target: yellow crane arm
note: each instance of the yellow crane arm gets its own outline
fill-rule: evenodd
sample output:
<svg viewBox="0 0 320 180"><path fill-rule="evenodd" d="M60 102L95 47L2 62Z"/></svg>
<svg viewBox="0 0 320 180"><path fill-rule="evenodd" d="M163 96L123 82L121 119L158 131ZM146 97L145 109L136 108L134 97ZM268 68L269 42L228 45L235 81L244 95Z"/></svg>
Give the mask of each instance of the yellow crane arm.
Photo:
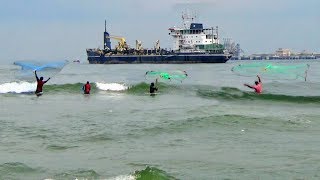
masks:
<svg viewBox="0 0 320 180"><path fill-rule="evenodd" d="M124 37L114 36L106 36L106 38L110 38L115 39L121 42L122 43L126 42L125 38Z"/></svg>

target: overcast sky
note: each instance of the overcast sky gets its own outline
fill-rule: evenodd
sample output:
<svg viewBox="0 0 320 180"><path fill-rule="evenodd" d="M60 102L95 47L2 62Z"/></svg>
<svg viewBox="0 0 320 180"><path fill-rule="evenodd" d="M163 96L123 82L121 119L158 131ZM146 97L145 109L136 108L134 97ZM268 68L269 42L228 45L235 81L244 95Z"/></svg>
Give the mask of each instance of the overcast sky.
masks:
<svg viewBox="0 0 320 180"><path fill-rule="evenodd" d="M12 62L16 60L37 60L80 59L84 61L86 57L85 48L103 47L104 20L107 19L107 29L111 35L124 36L129 44L134 48L136 39L141 40L144 47L153 47L156 40L160 40L161 47L172 48L172 42L168 32L169 27L181 25L181 13L186 9L197 14L199 22L203 22L206 27L219 26L221 38L232 38L236 43L240 43L242 48L247 55L254 53L270 53L281 47L291 49L296 52L306 50L310 52L320 52L320 0L0 0L0 62Z"/></svg>

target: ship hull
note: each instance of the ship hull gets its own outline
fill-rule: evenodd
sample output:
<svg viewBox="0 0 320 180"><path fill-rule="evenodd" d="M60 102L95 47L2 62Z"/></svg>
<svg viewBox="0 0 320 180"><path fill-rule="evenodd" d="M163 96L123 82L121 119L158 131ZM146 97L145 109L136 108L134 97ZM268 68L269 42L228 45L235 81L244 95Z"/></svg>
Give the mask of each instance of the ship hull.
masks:
<svg viewBox="0 0 320 180"><path fill-rule="evenodd" d="M176 54L174 55L120 55L113 55L109 56L105 55L97 56L98 55L92 56L88 55L88 60L90 64L177 64L200 63L224 63L230 59L232 55L218 54Z"/></svg>

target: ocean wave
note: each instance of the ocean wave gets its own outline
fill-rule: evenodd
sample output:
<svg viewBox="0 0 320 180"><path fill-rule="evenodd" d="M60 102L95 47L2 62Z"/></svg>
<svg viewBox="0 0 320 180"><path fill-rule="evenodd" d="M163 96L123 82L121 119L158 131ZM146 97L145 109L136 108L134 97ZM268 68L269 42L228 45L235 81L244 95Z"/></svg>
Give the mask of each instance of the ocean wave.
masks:
<svg viewBox="0 0 320 180"><path fill-rule="evenodd" d="M127 175L120 175L113 177L108 178L104 178L104 177L93 170L73 170L61 173L55 175L51 178L46 178L49 179L53 179L51 180L58 179L95 179L116 180L153 180L151 179L160 180L173 180L177 179L175 178L164 171L155 167L152 167L148 166L144 169L136 171Z"/></svg>
<svg viewBox="0 0 320 180"><path fill-rule="evenodd" d="M118 176L106 179L107 180L136 180L136 177L132 175L120 175Z"/></svg>
<svg viewBox="0 0 320 180"><path fill-rule="evenodd" d="M69 171L54 175L55 176L51 179L100 179L100 175L96 172L94 170L78 169L80 170L75 170Z"/></svg>
<svg viewBox="0 0 320 180"><path fill-rule="evenodd" d="M129 87L123 84L117 83L103 83L97 82L96 85L97 88L101 90L108 91L124 91L128 89Z"/></svg>
<svg viewBox="0 0 320 180"><path fill-rule="evenodd" d="M229 101L261 100L264 101L287 102L296 103L320 103L320 96L296 96L292 95L276 94L265 92L261 94L257 94L253 92L243 91L237 88L231 87L216 87L210 86L188 85L179 85L163 83L159 82L156 86L159 88L159 92L167 94L194 94L199 97L209 99L211 98L220 100ZM121 83L111 82L113 83L97 82L93 82L91 85L91 93L93 94L98 91L107 91L133 94L134 95L140 95L144 94L149 91L149 84L143 82L132 85L128 85ZM19 82L11 82L0 84L0 94L12 93L23 94L31 94L35 91L36 87L36 82L17 81ZM74 83L72 84L46 84L43 88L44 92L49 93L57 93L61 92L66 93L82 93L82 89L83 83Z"/></svg>
<svg viewBox="0 0 320 180"><path fill-rule="evenodd" d="M127 175L120 175L115 177L107 178L107 180L173 180L177 179L175 178L164 171L155 167L146 166L146 168L141 170L138 170L131 174Z"/></svg>
<svg viewBox="0 0 320 180"><path fill-rule="evenodd" d="M176 94L181 94L182 91L185 92L179 85L163 83L164 82L158 82L156 86L157 86L159 92L163 92L167 94L178 93ZM149 90L150 84L144 83L146 82L142 82L137 84L136 84L129 87L127 91L128 93L136 95L146 95L144 94L149 92Z"/></svg>
<svg viewBox="0 0 320 180"><path fill-rule="evenodd" d="M142 136L153 136L158 134L167 133L174 133L181 132L185 131L189 129L200 128L200 129L208 127L215 127L220 126L225 127L229 126L230 127L234 127L246 125L254 126L258 126L263 125L265 121L272 122L274 119L270 117L247 116L243 115L229 114L225 114L223 115L219 115L199 116L191 117L160 124L150 127L145 128L136 133L140 134Z"/></svg>
<svg viewBox="0 0 320 180"><path fill-rule="evenodd" d="M65 150L78 147L79 146L70 146L56 145L48 145L47 148L49 150L53 150L57 151L61 150Z"/></svg>
<svg viewBox="0 0 320 180"><path fill-rule="evenodd" d="M189 131L190 129L194 130L196 129L203 130L207 128L219 128L219 127L232 129L236 132L241 132L237 130L242 130L243 127L250 128L266 128L270 130L281 131L284 129L287 131L305 131L305 128L313 129L314 123L312 123L320 117L316 115L300 114L287 115L283 117L268 115L255 115L235 114L229 113L231 114L222 114L208 115L189 117L161 123L162 124L154 124L153 126L145 127L138 131L132 131L129 135L136 138L143 137L152 137L161 134L175 134L181 132ZM184 139L177 139L177 145L180 143L178 142Z"/></svg>
<svg viewBox="0 0 320 180"><path fill-rule="evenodd" d="M11 82L0 84L0 94L13 93L19 94L32 93L34 92L37 86L37 83L35 82L17 81L19 82ZM69 84L47 84L43 86L44 93L45 92L52 93L56 92L77 93L81 92L84 84L82 83L75 83L71 84L67 83ZM124 91L128 89L129 87L123 84L119 83L105 83L98 82L94 83L91 83L91 90L93 93L100 90L101 91Z"/></svg>
<svg viewBox="0 0 320 180"><path fill-rule="evenodd" d="M22 81L20 82L11 82L0 84L0 93L26 93L35 91L37 84L36 86L36 82L31 83L29 82Z"/></svg>
<svg viewBox="0 0 320 180"><path fill-rule="evenodd" d="M0 166L0 170L1 174L7 172L12 172L21 173L32 172L36 171L36 170L22 163L18 162L12 162L8 163L5 163L1 165Z"/></svg>
<svg viewBox="0 0 320 180"><path fill-rule="evenodd" d="M149 91L149 84L143 82L133 85L128 85L121 83L109 83L99 82L91 83L91 92L94 93L98 91L105 91L126 92L132 94L144 94ZM0 84L0 93L4 94L7 93L15 93L19 94L24 93L33 93L36 88L36 82L18 81L20 82L12 82ZM43 86L44 92L51 93L59 92L72 93L77 93L82 92L83 83L69 83L65 84L47 84ZM164 83L159 83L158 86L161 91L166 91L170 92L174 89L180 89L173 85L168 85Z"/></svg>
<svg viewBox="0 0 320 180"><path fill-rule="evenodd" d="M161 180L173 180L177 179L175 178L164 171L155 167L151 167L147 166L144 170L136 171L134 174L136 180L158 179Z"/></svg>
<svg viewBox="0 0 320 180"><path fill-rule="evenodd" d="M87 137L83 139L82 140L82 141L93 142L99 142L106 141L110 141L114 140L111 136L111 135L104 133L99 133L101 134L92 135Z"/></svg>
<svg viewBox="0 0 320 180"><path fill-rule="evenodd" d="M242 91L236 88L228 87L221 87L223 88L217 90L211 89L198 89L197 91L197 95L204 98L214 98L224 100L240 101L243 100L264 100L284 102L303 103L320 103L320 96L297 96L278 94L269 94L267 93L257 94L253 92L248 92Z"/></svg>
<svg viewBox="0 0 320 180"><path fill-rule="evenodd" d="M20 179L16 177L18 177L22 176L26 177L26 175L30 175L31 174L36 173L40 170L32 168L28 166L23 163L17 162L8 162L10 163L5 163L0 165L0 179Z"/></svg>

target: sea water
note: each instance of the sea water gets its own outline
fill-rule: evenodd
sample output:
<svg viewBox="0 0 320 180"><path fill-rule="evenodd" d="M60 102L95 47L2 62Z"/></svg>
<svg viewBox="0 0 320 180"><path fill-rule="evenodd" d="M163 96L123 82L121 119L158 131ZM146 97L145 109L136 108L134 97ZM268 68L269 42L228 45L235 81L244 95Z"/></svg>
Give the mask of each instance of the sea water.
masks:
<svg viewBox="0 0 320 180"><path fill-rule="evenodd" d="M231 68L241 63L251 63L247 61L229 61L224 64L185 64L181 65L155 64L110 65L68 64L43 87L44 94L37 98L33 93L36 87L35 79L25 78L16 76L20 68L14 65L0 65L0 179L214 179L320 179L320 61L304 61L281 61L281 63L290 65L306 63L310 64L307 82L301 79L291 80L262 78L264 92L259 96L243 85L245 83L253 84L256 79L255 75L248 77L239 76L231 72ZM144 77L146 71L152 70L185 70L188 74L188 78L182 81L162 81L158 82L159 94L151 97L147 92L151 82ZM92 84L91 95L83 95L81 89L86 80Z"/></svg>

